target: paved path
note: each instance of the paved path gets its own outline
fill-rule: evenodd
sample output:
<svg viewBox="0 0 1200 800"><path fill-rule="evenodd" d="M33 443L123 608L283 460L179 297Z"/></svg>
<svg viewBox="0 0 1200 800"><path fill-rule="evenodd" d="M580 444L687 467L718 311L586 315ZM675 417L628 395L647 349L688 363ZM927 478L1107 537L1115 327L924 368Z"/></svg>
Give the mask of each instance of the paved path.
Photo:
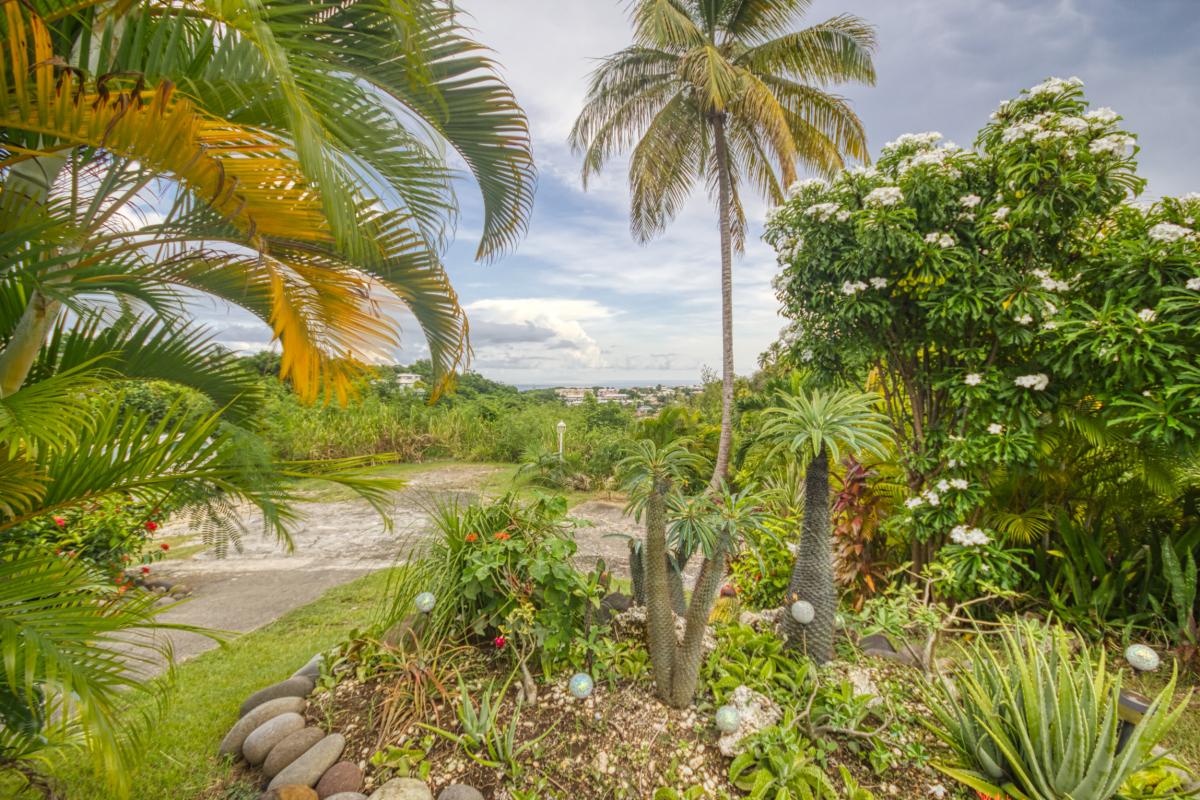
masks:
<svg viewBox="0 0 1200 800"><path fill-rule="evenodd" d="M261 518L250 512L244 520L247 530L240 553L231 549L222 559L207 551L187 559L163 561L154 568L154 577L185 585L192 592L185 602L162 613L160 620L235 632L248 632L268 624L291 610L317 600L326 590L395 563L411 551L430 533L429 513L438 502L457 497L474 500L498 468L466 464L435 467L410 475L405 488L393 496L393 528L389 533L377 513L363 501L315 502L300 504L304 519L293 530L294 551L289 554L282 545L260 534ZM620 576L629 574L626 541L610 534L640 534L640 527L624 514L620 500L590 500L572 509L571 515L585 522L576 529L579 567L590 568L598 558L604 558L609 569ZM188 658L217 646L211 639L193 633L170 634L177 661ZM166 526L163 533L176 536L186 531L185 523L177 521Z"/></svg>

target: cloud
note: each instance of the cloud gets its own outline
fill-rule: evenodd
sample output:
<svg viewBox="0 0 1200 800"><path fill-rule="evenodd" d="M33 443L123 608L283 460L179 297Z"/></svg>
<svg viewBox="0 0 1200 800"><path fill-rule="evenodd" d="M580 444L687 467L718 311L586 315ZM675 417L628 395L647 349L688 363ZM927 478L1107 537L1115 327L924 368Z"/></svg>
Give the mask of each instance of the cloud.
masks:
<svg viewBox="0 0 1200 800"><path fill-rule="evenodd" d="M472 337L476 368L518 369L551 368L566 370L583 368L596 369L604 366L604 357L600 346L585 328L584 323L609 319L613 314L607 307L590 300L553 298L490 298L469 303L465 308L472 322Z"/></svg>

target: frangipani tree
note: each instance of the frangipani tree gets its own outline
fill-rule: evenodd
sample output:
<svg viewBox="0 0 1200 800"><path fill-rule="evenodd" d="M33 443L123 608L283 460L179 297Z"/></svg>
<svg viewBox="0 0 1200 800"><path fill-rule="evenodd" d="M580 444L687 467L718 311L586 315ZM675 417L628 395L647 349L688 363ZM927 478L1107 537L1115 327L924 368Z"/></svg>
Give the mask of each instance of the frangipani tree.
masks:
<svg viewBox="0 0 1200 800"><path fill-rule="evenodd" d="M842 173L832 182L801 182L768 222L767 237L779 253L778 295L792 324L787 337L793 358L822 373L867 382L881 393L908 480L907 512L892 521L912 533L912 558L918 569L949 535L977 545L989 536L978 528L985 473L994 468L1030 465L1039 455L1039 432L1068 418L1122 428L1133 441L1166 448L1189 447L1200 431L1200 233L1200 195L1141 205L1131 203L1144 184L1135 174L1136 140L1110 108L1088 109L1079 80L1050 79L1000 106L970 152L942 141L937 133L908 135L886 146L876 166Z"/></svg>

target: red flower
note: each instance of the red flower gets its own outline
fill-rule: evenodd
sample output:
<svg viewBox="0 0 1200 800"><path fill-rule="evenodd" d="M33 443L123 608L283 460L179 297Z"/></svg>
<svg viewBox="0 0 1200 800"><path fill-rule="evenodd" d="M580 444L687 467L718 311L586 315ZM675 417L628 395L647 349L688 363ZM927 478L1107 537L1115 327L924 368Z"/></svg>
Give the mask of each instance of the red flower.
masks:
<svg viewBox="0 0 1200 800"><path fill-rule="evenodd" d="M169 550L170 549L170 545L169 544L164 542L160 544L160 546L161 550L165 552Z"/></svg>
<svg viewBox="0 0 1200 800"><path fill-rule="evenodd" d="M507 540L511 538L510 534L506 532L502 531L495 534L495 538L498 540Z"/></svg>
<svg viewBox="0 0 1200 800"><path fill-rule="evenodd" d="M149 566L144 566L140 568L143 575L147 575L149 574L151 570Z"/></svg>
<svg viewBox="0 0 1200 800"><path fill-rule="evenodd" d="M500 649L504 648L507 642L506 638L502 635L496 637L493 641L496 648Z"/></svg>
<svg viewBox="0 0 1200 800"><path fill-rule="evenodd" d="M63 517L59 516L54 516L53 519L54 524L59 527L65 527L66 521Z"/></svg>
<svg viewBox="0 0 1200 800"><path fill-rule="evenodd" d="M154 532L158 528L158 524L152 520L145 522L145 529L150 532Z"/></svg>
<svg viewBox="0 0 1200 800"><path fill-rule="evenodd" d="M473 542L477 541L478 537L476 533L470 533L465 536L465 541L469 543L473 543Z"/></svg>
<svg viewBox="0 0 1200 800"><path fill-rule="evenodd" d="M125 585L118 585L117 590L118 594L122 594L127 590L127 586Z"/></svg>
<svg viewBox="0 0 1200 800"><path fill-rule="evenodd" d="M67 553L67 554L69 558L75 558L77 554L76 551L72 550Z"/></svg>

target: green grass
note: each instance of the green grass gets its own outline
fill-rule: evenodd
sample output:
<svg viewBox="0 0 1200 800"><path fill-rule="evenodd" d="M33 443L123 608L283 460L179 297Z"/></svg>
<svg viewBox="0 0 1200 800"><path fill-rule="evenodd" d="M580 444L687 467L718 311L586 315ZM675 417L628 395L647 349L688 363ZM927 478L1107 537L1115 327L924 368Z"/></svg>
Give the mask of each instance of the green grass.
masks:
<svg viewBox="0 0 1200 800"><path fill-rule="evenodd" d="M389 571L384 570L332 589L312 604L296 609L261 629L243 635L221 648L209 651L180 665L171 708L156 730L153 748L133 781L137 800L183 800L196 797L207 787L229 774L232 766L217 759L216 747L230 726L237 720L239 704L254 691L291 675L314 654L344 640L352 629L366 627L385 592ZM63 800L97 800L108 797L106 788L76 765L65 765L56 775ZM0 783L0 797L11 797L13 790Z"/></svg>

